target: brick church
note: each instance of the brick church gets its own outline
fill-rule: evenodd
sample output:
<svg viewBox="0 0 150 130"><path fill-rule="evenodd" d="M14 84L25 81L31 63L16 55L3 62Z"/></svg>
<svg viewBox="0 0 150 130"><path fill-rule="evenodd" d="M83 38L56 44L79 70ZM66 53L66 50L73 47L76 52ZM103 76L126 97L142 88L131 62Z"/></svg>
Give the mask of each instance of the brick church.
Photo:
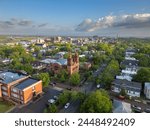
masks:
<svg viewBox="0 0 150 130"><path fill-rule="evenodd" d="M66 59L59 59L50 63L50 70L55 74L57 74L63 69L67 71L69 75L73 75L72 74L79 71L79 57L77 51L73 56L70 52L68 58Z"/></svg>

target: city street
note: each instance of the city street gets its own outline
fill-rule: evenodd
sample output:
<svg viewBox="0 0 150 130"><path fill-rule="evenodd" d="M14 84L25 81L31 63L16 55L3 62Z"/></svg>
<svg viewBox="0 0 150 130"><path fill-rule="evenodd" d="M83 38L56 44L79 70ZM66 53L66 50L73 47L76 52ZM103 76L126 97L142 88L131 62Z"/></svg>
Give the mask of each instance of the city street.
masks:
<svg viewBox="0 0 150 130"><path fill-rule="evenodd" d="M64 108L59 111L59 113L74 113L78 112L78 111L80 104L80 100L76 100L76 101L71 102L69 107L67 108L68 109Z"/></svg>

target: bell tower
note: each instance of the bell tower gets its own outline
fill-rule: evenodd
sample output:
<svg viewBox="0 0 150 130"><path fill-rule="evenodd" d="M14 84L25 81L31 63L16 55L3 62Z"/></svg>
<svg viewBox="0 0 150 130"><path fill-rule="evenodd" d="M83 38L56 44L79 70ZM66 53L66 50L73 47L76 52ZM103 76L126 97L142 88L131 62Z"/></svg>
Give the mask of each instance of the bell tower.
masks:
<svg viewBox="0 0 150 130"><path fill-rule="evenodd" d="M67 66L71 66L73 64L72 55L69 51L69 55L67 59Z"/></svg>
<svg viewBox="0 0 150 130"><path fill-rule="evenodd" d="M74 73L74 72L78 72L79 70L79 57L77 52L76 51L75 55L71 56L73 55L69 52L69 55L67 61L67 68L68 72L70 75Z"/></svg>

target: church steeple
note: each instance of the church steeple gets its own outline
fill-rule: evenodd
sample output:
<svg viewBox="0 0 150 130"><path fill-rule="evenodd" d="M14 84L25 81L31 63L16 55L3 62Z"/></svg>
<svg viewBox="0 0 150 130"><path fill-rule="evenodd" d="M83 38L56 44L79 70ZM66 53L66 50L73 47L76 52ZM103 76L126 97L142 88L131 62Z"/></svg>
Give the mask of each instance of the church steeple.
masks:
<svg viewBox="0 0 150 130"><path fill-rule="evenodd" d="M68 66L71 66L72 64L72 55L69 51L69 55L67 61Z"/></svg>

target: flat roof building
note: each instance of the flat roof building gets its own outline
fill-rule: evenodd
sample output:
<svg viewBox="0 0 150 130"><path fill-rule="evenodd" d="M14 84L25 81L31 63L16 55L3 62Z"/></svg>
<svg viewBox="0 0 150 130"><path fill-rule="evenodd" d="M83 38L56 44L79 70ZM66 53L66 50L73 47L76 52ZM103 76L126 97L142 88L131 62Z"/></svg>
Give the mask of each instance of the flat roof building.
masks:
<svg viewBox="0 0 150 130"><path fill-rule="evenodd" d="M9 71L5 71L7 72L1 72L0 75L0 97L7 100L7 99L15 101L18 103L24 104L30 101L34 97L42 93L42 82L41 80L37 80L32 78L28 75L25 75L20 73Z"/></svg>

